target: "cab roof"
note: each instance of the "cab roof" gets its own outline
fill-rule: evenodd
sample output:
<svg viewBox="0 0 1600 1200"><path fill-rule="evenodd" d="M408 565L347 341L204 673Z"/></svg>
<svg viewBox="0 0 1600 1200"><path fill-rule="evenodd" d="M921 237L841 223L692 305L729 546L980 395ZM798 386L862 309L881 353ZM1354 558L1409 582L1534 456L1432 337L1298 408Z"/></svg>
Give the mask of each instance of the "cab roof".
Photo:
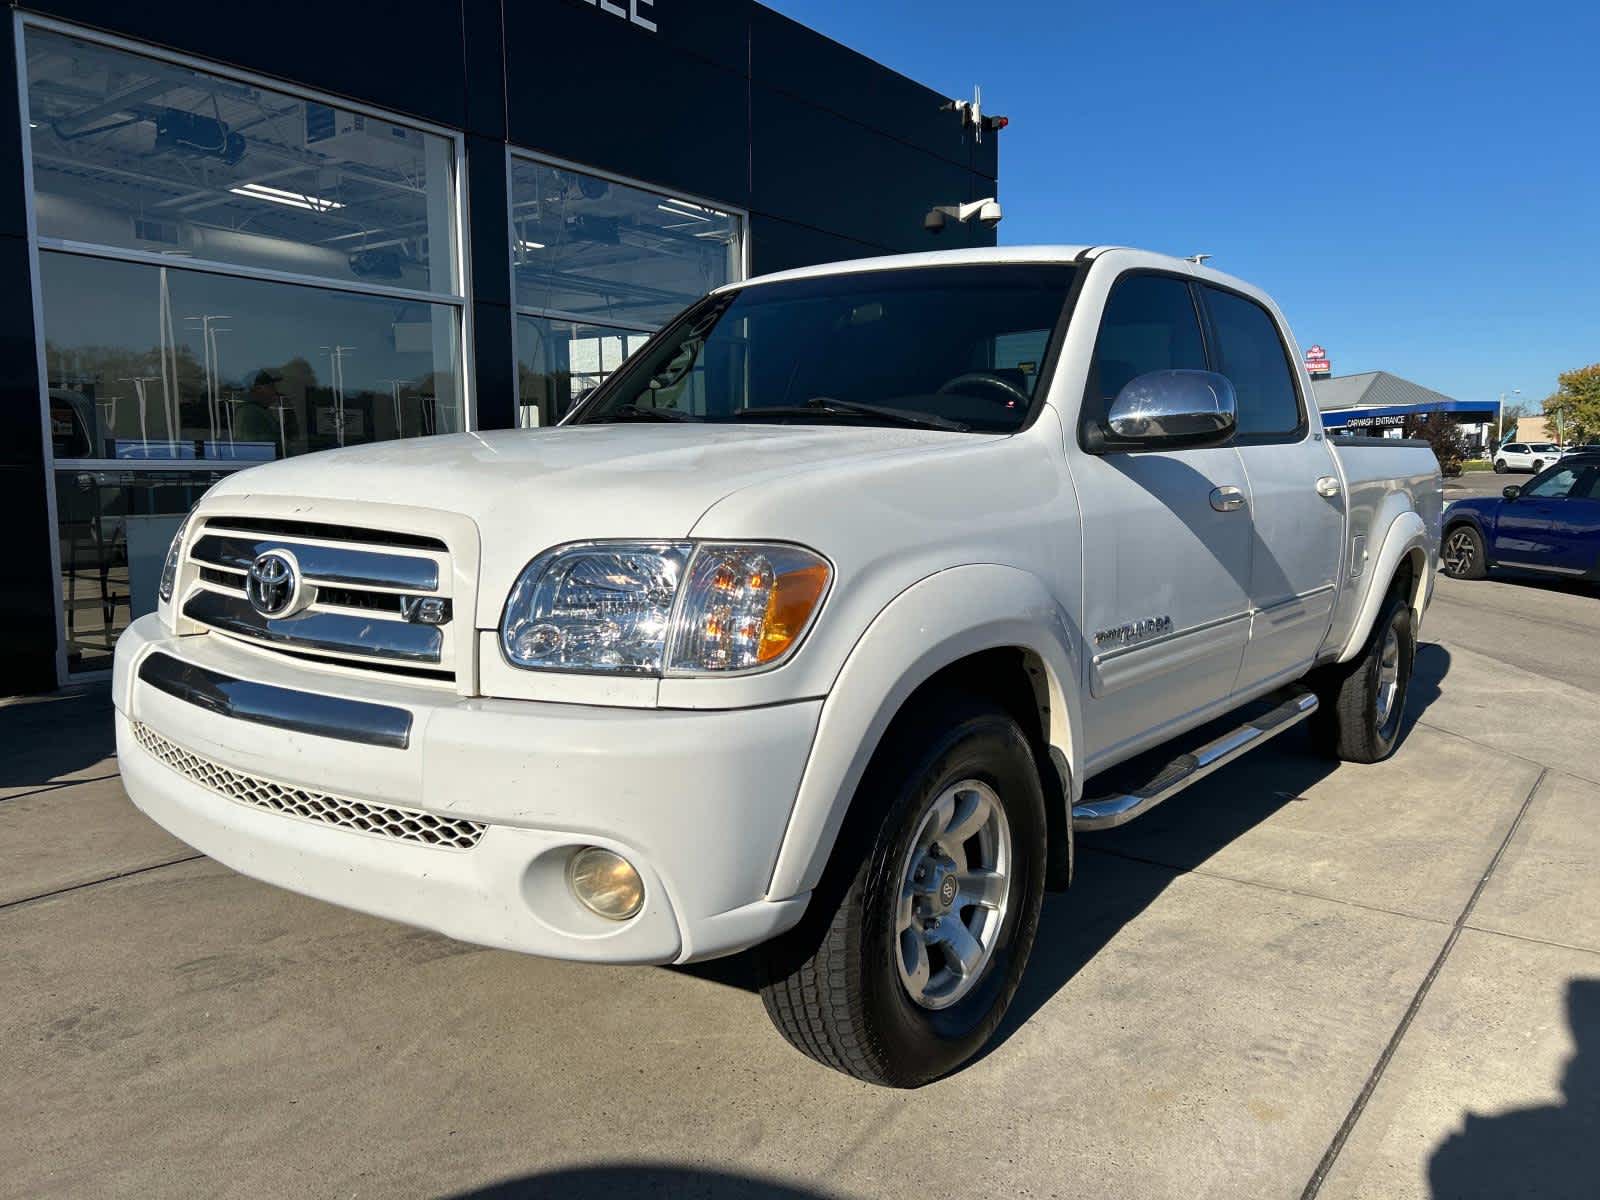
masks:
<svg viewBox="0 0 1600 1200"><path fill-rule="evenodd" d="M1237 279L1213 268L1185 259L1130 247L1107 245L1027 245L1023 246L981 247L888 255L835 262L786 270L723 285L717 292L777 282L883 270L925 268L973 264L1053 264L1088 263L1108 254L1136 260L1139 267L1169 270L1253 292L1260 291L1246 281Z"/></svg>

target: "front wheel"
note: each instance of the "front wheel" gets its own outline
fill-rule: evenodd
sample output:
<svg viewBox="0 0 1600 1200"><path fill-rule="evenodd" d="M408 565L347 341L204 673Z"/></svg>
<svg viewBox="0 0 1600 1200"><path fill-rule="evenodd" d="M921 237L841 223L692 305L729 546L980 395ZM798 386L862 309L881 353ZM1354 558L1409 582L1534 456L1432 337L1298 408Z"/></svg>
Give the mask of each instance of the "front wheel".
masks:
<svg viewBox="0 0 1600 1200"><path fill-rule="evenodd" d="M1363 654L1349 663L1334 667L1317 688L1321 705L1312 723L1314 735L1323 749L1345 761L1371 764L1387 758L1398 744L1415 654L1415 629L1412 611L1403 594L1396 590L1386 602Z"/></svg>
<svg viewBox="0 0 1600 1200"><path fill-rule="evenodd" d="M1441 552L1440 563L1445 574L1454 578L1470 580L1483 579L1488 571L1484 543L1478 531L1469 525L1459 525L1447 532Z"/></svg>
<svg viewBox="0 0 1600 1200"><path fill-rule="evenodd" d="M1532 473L1535 474L1541 473L1545 465L1542 460L1536 459L1532 465Z"/></svg>
<svg viewBox="0 0 1600 1200"><path fill-rule="evenodd" d="M980 1050L997 1028L1018 986L1035 937L1044 889L1046 829L1043 793L1033 750L1017 722L997 707L957 694L923 702L895 723L862 782L833 860L799 928L763 948L760 957L763 1001L778 1030L799 1050L829 1067L879 1085L914 1088L955 1070Z"/></svg>

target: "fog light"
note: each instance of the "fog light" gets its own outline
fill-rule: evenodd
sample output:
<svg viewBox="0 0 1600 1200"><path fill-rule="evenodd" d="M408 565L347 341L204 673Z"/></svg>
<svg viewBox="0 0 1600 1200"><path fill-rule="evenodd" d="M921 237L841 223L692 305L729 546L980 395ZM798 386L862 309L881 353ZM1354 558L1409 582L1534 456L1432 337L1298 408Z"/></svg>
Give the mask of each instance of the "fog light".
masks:
<svg viewBox="0 0 1600 1200"><path fill-rule="evenodd" d="M643 883L636 869L625 859L610 851L594 846L579 851L570 859L567 870L568 882L573 893L583 905L601 917L618 921L626 920L639 913L643 902Z"/></svg>

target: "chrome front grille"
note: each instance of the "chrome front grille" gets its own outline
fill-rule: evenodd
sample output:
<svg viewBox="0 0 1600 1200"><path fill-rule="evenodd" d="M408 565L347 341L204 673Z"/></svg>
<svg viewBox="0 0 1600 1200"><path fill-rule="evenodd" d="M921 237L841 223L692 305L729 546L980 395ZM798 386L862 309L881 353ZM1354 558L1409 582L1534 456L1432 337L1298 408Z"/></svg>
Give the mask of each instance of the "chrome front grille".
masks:
<svg viewBox="0 0 1600 1200"><path fill-rule="evenodd" d="M281 521L239 516L209 516L188 547L182 615L195 624L260 646L349 667L453 681L455 641L451 556L443 541L419 534L303 521ZM297 580L294 604L279 613L253 602L249 589L252 565L274 552L292 559ZM470 649L470 630L465 632L463 645Z"/></svg>
<svg viewBox="0 0 1600 1200"><path fill-rule="evenodd" d="M477 845L487 827L483 822L446 818L415 810L376 804L299 788L244 774L183 749L141 723L132 722L132 731L137 744L161 763L208 790L245 805L362 833L449 849L465 850Z"/></svg>

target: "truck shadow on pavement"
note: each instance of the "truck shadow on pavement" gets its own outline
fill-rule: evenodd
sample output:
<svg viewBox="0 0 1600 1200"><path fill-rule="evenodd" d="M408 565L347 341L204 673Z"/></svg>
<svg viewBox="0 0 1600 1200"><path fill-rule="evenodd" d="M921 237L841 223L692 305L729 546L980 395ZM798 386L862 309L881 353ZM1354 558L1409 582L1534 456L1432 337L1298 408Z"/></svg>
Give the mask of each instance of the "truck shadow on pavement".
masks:
<svg viewBox="0 0 1600 1200"><path fill-rule="evenodd" d="M666 1164L641 1163L574 1167L527 1175L454 1196L453 1200L580 1200L587 1198L671 1198L675 1200L743 1200L831 1200L831 1194L760 1176Z"/></svg>
<svg viewBox="0 0 1600 1200"><path fill-rule="evenodd" d="M980 1058L996 1051L1055 995L1127 925L1158 899L1169 885L1290 804L1305 803L1304 793L1340 766L1316 750L1304 725L1223 769L1126 826L1114 830L1078 835L1075 880L1068 893L1047 896L1030 962L1004 1021ZM1420 715L1437 699L1450 665L1450 653L1436 643L1419 645L1407 700L1405 737L1410 736Z"/></svg>
<svg viewBox="0 0 1600 1200"><path fill-rule="evenodd" d="M1568 1020L1577 1048L1565 1069L1561 1088L1565 1102L1514 1109L1492 1115L1465 1114L1463 1124L1440 1144L1429 1162L1428 1179L1435 1200L1488 1200L1514 1196L1565 1198L1593 1197L1600 1193L1600 978L1570 980L1566 999Z"/></svg>
<svg viewBox="0 0 1600 1200"><path fill-rule="evenodd" d="M0 706L0 745L6 749L0 756L0 790L39 789L51 786L113 757L116 750L109 688L93 687L76 692L66 692ZM107 763L105 774L115 774L116 766L114 761Z"/></svg>

